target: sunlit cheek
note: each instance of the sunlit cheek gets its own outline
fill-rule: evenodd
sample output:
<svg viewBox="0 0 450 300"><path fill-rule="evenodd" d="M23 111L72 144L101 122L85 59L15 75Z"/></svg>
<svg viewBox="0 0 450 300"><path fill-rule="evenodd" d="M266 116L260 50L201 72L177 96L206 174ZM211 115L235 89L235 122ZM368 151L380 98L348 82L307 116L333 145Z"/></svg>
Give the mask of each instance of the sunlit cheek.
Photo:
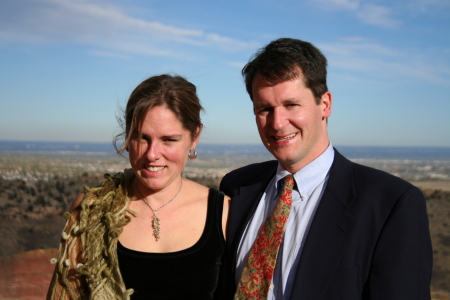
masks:
<svg viewBox="0 0 450 300"><path fill-rule="evenodd" d="M302 128L305 123L305 120L309 119L307 118L309 117L305 114L296 114L298 115L294 115L289 119L289 123L291 123L294 127L298 128Z"/></svg>
<svg viewBox="0 0 450 300"><path fill-rule="evenodd" d="M256 123L259 130L261 131L265 129L267 125L267 118L266 118L259 116L260 117L256 117Z"/></svg>
<svg viewBox="0 0 450 300"><path fill-rule="evenodd" d="M265 123L257 123L258 132L261 140L265 145L269 145L269 140L268 136L270 131L266 126L268 125Z"/></svg>
<svg viewBox="0 0 450 300"><path fill-rule="evenodd" d="M163 147L160 149L159 150L163 155L169 158L173 158L177 156L177 149L171 147L165 146L167 147Z"/></svg>
<svg viewBox="0 0 450 300"><path fill-rule="evenodd" d="M189 151L188 147L170 147L165 149L166 156L171 160L174 161L183 161L187 156Z"/></svg>

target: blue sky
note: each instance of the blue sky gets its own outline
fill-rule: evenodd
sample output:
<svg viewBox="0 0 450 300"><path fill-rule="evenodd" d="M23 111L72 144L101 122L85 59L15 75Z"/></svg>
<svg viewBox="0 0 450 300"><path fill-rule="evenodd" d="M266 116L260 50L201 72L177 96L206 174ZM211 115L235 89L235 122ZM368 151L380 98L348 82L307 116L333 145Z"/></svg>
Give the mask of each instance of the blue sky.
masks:
<svg viewBox="0 0 450 300"><path fill-rule="evenodd" d="M330 138L334 145L415 146L450 146L450 50L450 0L385 0L303 0L184 1L160 0L2 0L0 4L0 140L65 141L108 142L120 131L115 118L134 87L149 76L168 72L180 74L195 84L206 113L201 117L205 126L201 143L260 143L254 120L251 102L246 94L240 71L254 51L280 37L293 37L311 42L321 49L329 61L328 86L333 95L333 112L329 122Z"/></svg>

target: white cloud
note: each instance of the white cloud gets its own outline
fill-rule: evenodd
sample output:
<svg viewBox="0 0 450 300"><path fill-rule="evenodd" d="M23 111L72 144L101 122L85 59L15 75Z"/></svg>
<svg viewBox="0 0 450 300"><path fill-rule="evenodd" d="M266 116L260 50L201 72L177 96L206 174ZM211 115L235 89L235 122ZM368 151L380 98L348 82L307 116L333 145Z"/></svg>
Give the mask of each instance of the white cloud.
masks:
<svg viewBox="0 0 450 300"><path fill-rule="evenodd" d="M358 0L311 0L314 2L322 4L320 8L327 10L340 10L348 11L355 14L355 15L361 22L365 24L372 25L385 28L393 28L398 26L400 22L392 17L392 9L386 6L377 5L366 2L362 3Z"/></svg>
<svg viewBox="0 0 450 300"><path fill-rule="evenodd" d="M205 38L206 43L208 43L212 46L218 46L224 49L232 50L233 48L231 47L236 47L239 49L254 49L258 47L260 43L252 42L246 42L237 40L237 39L221 36L217 34L207 34L206 33Z"/></svg>
<svg viewBox="0 0 450 300"><path fill-rule="evenodd" d="M376 57L380 56L387 57L394 57L397 52L391 49L381 45L374 42L367 42L365 39L361 38L361 41L341 43L326 44L321 46L320 48L329 53L338 55L344 57L350 58L356 55L360 56L363 55L370 57Z"/></svg>
<svg viewBox="0 0 450 300"><path fill-rule="evenodd" d="M234 62L229 62L228 65L229 65L240 70L242 70L242 69L246 64L248 62L242 62L232 61Z"/></svg>
<svg viewBox="0 0 450 300"><path fill-rule="evenodd" d="M114 52L102 51L95 50L93 51L89 51L90 54L101 57L116 58L122 59L126 60L131 58L129 56Z"/></svg>
<svg viewBox="0 0 450 300"><path fill-rule="evenodd" d="M335 68L345 72L343 76L351 75L359 80L366 79L372 80L375 78L388 82L394 79L397 81L415 81L418 79L422 81L439 83L450 84L450 71L446 64L442 63L447 55L445 51L437 52L430 50L426 53L427 49L421 49L414 51L414 49L394 49L372 42L362 41L364 42L344 42L318 45L321 50L326 54L331 68Z"/></svg>
<svg viewBox="0 0 450 300"><path fill-rule="evenodd" d="M398 26L401 22L391 17L392 11L388 8L383 6L373 5L363 5L356 15L362 22L366 24L373 25L386 28L394 28Z"/></svg>
<svg viewBox="0 0 450 300"><path fill-rule="evenodd" d="M324 5L324 8L331 9L329 8L336 9L355 10L357 10L359 6L360 5L359 0L312 0L316 2Z"/></svg>
<svg viewBox="0 0 450 300"><path fill-rule="evenodd" d="M356 36L351 36L347 37L340 37L339 40L346 42L362 42L367 40L367 38Z"/></svg>
<svg viewBox="0 0 450 300"><path fill-rule="evenodd" d="M177 56L173 43L200 47L209 47L226 51L233 51L250 48L256 48L253 42L241 41L214 33L209 33L196 29L182 28L154 21L141 19L128 15L119 7L102 0L88 1L53 0L23 0L19 1L3 1L0 5L0 39L7 42L46 43L57 43L64 42L75 43L98 47L107 52L139 53L150 55Z"/></svg>
<svg viewBox="0 0 450 300"><path fill-rule="evenodd" d="M317 6L324 10L341 12L344 11L351 13L364 24L375 26L388 29L396 28L402 24L402 18L411 16L420 17L426 15L443 16L444 18L450 16L450 0L408 0L410 1L398 0L383 1L377 0L309 0L319 5Z"/></svg>
<svg viewBox="0 0 450 300"><path fill-rule="evenodd" d="M450 1L446 0L411 0L406 3L402 2L411 12L416 12L425 13L429 11L433 11L435 12L437 10L441 11L447 9L447 11L450 7Z"/></svg>

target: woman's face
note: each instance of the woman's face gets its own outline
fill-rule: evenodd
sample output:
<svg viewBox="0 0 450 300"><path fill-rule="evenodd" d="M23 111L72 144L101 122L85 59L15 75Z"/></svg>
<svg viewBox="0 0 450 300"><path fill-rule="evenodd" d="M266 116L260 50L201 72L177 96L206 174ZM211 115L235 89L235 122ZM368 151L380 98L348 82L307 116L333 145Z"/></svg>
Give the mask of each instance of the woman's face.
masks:
<svg viewBox="0 0 450 300"><path fill-rule="evenodd" d="M138 187L141 192L146 195L159 191L166 188L173 189L179 189L181 173L188 157L189 150L194 149L198 143L199 133L193 141L189 131L183 127L181 123L173 112L164 106L157 106L148 111L143 122L140 136L130 142L129 149L129 156L131 165L136 175Z"/></svg>

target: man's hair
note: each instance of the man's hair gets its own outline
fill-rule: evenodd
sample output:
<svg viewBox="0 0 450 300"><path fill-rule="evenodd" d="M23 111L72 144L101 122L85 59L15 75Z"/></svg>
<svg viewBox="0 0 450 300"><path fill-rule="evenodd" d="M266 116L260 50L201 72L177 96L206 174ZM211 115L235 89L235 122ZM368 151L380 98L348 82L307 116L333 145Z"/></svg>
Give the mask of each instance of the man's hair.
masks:
<svg viewBox="0 0 450 300"><path fill-rule="evenodd" d="M311 90L316 100L316 103L320 103L321 96L328 91L326 82L327 70L327 60L320 50L310 43L301 40L289 38L280 38L269 43L266 47L262 48L251 57L249 61L241 71L245 81L247 91L252 101L253 101L252 85L254 77L258 74L268 85L275 85L281 82L296 79L303 75L305 86Z"/></svg>

